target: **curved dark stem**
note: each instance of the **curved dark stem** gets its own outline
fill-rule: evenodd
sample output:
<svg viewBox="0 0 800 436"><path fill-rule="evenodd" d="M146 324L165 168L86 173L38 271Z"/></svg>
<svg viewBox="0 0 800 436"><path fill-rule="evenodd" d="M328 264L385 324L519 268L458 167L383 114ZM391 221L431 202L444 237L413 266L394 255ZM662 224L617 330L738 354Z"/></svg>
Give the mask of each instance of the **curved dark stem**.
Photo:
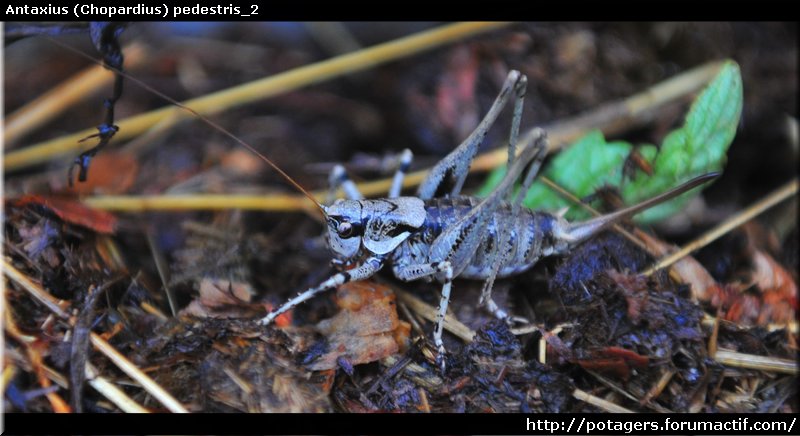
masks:
<svg viewBox="0 0 800 436"><path fill-rule="evenodd" d="M106 146L119 129L114 123L114 105L123 93L123 76L115 71L123 71L124 57L119 42L118 37L124 29L127 23L121 22L92 22L89 29L92 40L96 48L103 56L104 65L109 69L115 72L115 78L112 97L104 99L104 104L106 111L104 122L97 127L98 133L82 139L81 142L91 138L99 138L98 144L92 148L80 154L69 168L68 175L70 187L73 183L73 170L77 165L80 169L78 180L82 182L86 181L88 169L92 159L100 150Z"/></svg>

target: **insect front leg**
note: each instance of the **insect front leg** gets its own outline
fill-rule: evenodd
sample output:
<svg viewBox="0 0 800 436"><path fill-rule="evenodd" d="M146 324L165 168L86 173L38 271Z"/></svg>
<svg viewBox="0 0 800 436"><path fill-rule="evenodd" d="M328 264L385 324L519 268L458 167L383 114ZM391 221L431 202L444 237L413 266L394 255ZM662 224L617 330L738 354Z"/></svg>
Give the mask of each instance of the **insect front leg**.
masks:
<svg viewBox="0 0 800 436"><path fill-rule="evenodd" d="M493 124L513 93L515 94L514 121L518 127L522 109L521 101L524 96L527 83L527 78L518 71L512 70L509 74L498 96L486 115L477 127L460 145L433 167L419 188L417 194L421 199L426 200L434 197L441 184L448 178L454 183L449 196L455 196L459 194L468 174L469 168L488 130Z"/></svg>
<svg viewBox="0 0 800 436"><path fill-rule="evenodd" d="M351 270L337 273L314 288L309 289L299 294L295 297L291 299L275 310L270 313L259 322L264 325L268 325L273 322L276 317L313 297L317 294L325 290L334 288L350 282L362 280L369 278L382 268L384 264L384 259L377 257L371 257L363 264Z"/></svg>
<svg viewBox="0 0 800 436"><path fill-rule="evenodd" d="M440 302L437 309L436 324L433 337L435 346L437 347L437 364L443 373L445 370L445 358L446 350L442 340L444 321L449 303L453 276L453 269L449 261L442 261L423 264L403 265L395 265L393 269L394 274L399 280L410 281L442 273L444 274Z"/></svg>

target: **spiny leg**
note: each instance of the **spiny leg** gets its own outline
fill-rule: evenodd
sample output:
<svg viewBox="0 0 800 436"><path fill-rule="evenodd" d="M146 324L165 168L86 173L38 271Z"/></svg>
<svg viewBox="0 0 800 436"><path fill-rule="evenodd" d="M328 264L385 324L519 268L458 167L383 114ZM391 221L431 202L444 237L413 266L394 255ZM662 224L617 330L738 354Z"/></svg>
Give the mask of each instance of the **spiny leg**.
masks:
<svg viewBox="0 0 800 436"><path fill-rule="evenodd" d="M457 277L472 260L483 239L487 237L489 233L487 229L493 216L509 193L513 190L515 183L525 168L536 156L539 149L535 147L529 146L523 149L518 159L515 160L505 176L491 193L454 224L449 226L442 231L431 244L429 259L449 260ZM538 142L545 133L539 128L535 137Z"/></svg>
<svg viewBox="0 0 800 436"><path fill-rule="evenodd" d="M444 321L449 303L453 276L453 269L450 262L446 261L440 262L433 262L425 264L405 265L395 265L393 269L394 275L398 278L405 281L410 281L444 272L444 278L439 305L437 309L436 324L433 337L437 352L436 362L443 373L446 367L445 360L446 350L442 340Z"/></svg>
<svg viewBox="0 0 800 436"><path fill-rule="evenodd" d="M338 164L333 167L329 176L329 189L327 203L331 204L335 199L338 188L342 187L346 197L352 200L360 200L364 198L353 181L349 177L344 167Z"/></svg>
<svg viewBox="0 0 800 436"><path fill-rule="evenodd" d="M344 166L336 164L333 168L329 176L329 190L327 200L328 205L335 200L337 190L341 187L348 199L355 200L360 200L364 198L358 189L357 185L350 179ZM398 161L398 167L393 179L388 198L395 198L399 197L405 175L413 158L413 154L409 149L405 149L400 155Z"/></svg>
<svg viewBox="0 0 800 436"><path fill-rule="evenodd" d="M275 310L270 313L259 322L264 325L268 325L273 322L276 317L318 294L325 290L337 287L350 282L362 280L369 278L382 268L384 263L384 259L376 257L371 257L363 264L351 270L337 273L314 288L309 289L299 294L295 297L291 299Z"/></svg>
<svg viewBox="0 0 800 436"><path fill-rule="evenodd" d="M527 80L519 71L511 70L498 96L486 115L476 128L460 145L433 167L418 189L418 197L424 200L434 198L436 192L447 176L455 183L449 195L454 196L459 194L466 178L471 164L488 130L496 120L500 112L504 107L513 92L515 93L515 103L514 116L518 125L522 110L520 100L524 97Z"/></svg>
<svg viewBox="0 0 800 436"><path fill-rule="evenodd" d="M398 167L394 175L391 187L388 194L388 198L396 198L400 196L401 191L404 178L413 158L413 153L408 149L404 149L401 153L399 157Z"/></svg>
<svg viewBox="0 0 800 436"><path fill-rule="evenodd" d="M523 75L520 78L516 88L517 93L514 104L513 114L508 146L508 167L510 167L516 158L516 147L518 140L522 114L524 107L524 99L527 87L527 77Z"/></svg>
<svg viewBox="0 0 800 436"><path fill-rule="evenodd" d="M510 243L510 225L513 225L513 220L518 214L518 208L514 208L508 222L504 223L500 223L501 233L500 243L496 245L495 261L493 263L492 272L489 278L484 282L484 286L480 299L479 304L486 302L487 307L492 314L501 319L507 318L508 314L497 305L491 297L491 290L495 279L500 267L504 262L510 251L502 248ZM512 121L507 148L507 168L510 168L516 159L516 145L518 140L522 114L524 107L524 98L527 85L527 78L523 75L520 79L520 83L517 89L518 93L515 101ZM539 162L532 164L527 177L526 181L533 179L544 156L537 156L533 158ZM538 137L534 142L533 146L537 146L538 142ZM527 192L527 186L522 188L524 192Z"/></svg>
<svg viewBox="0 0 800 436"><path fill-rule="evenodd" d="M506 176L492 193L459 221L442 232L432 244L429 254L429 259L442 259L448 263L449 270L446 279L448 283L468 265L482 242L488 235L487 228L492 217L503 199L513 187L513 183L519 176L526 165L536 157L537 148L531 147L526 147L520 156L509 169ZM441 341L441 331L447 304L449 300L450 286L446 284L443 288L437 325L434 335L435 342L440 351L444 349ZM439 366L444 366L442 360Z"/></svg>

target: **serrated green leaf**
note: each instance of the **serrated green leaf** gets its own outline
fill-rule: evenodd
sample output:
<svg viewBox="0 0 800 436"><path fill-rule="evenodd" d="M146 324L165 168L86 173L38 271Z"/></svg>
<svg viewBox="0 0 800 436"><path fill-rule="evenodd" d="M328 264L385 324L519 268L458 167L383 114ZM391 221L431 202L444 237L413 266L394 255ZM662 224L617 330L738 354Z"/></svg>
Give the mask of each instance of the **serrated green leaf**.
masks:
<svg viewBox="0 0 800 436"><path fill-rule="evenodd" d="M735 135L742 109L743 95L740 71L738 65L732 61L727 61L714 79L694 101L682 127L669 133L664 139L658 154L653 162L654 175L650 176L640 174L623 188L623 198L627 204L633 204L656 195L689 179L713 171L719 171L724 167L727 151ZM639 220L643 222L652 222L661 220L683 209L692 198L698 194L700 190L695 190L669 202L653 208L641 214Z"/></svg>
<svg viewBox="0 0 800 436"><path fill-rule="evenodd" d="M601 132L595 131L589 133L553 159L544 171L546 176L579 198L587 197L603 186L611 186L619 189L626 204L633 204L654 196L692 178L709 172L721 170L725 163L727 150L735 135L742 108L742 84L738 64L728 60L714 79L694 101L682 127L671 132L665 137L660 148L650 145L637 146L638 153L653 169L652 176L638 170L632 179L623 178L623 166L633 146L623 141L607 142ZM538 180L525 196L524 204L531 208L554 210L573 205ZM694 190L670 202L651 209L640 215L639 221L650 222L666 218L682 209L700 191ZM487 195L500 181L505 173L505 168L493 171L480 190L478 195ZM585 212L573 207L566 216L571 219L586 218Z"/></svg>

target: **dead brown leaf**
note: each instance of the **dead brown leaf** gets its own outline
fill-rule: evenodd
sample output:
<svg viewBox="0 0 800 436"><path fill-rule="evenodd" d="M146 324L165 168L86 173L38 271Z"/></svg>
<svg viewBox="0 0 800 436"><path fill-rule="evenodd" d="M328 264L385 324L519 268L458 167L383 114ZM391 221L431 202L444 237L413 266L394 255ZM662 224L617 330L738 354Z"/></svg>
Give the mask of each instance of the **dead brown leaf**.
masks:
<svg viewBox="0 0 800 436"><path fill-rule="evenodd" d="M189 315L204 318L244 318L254 316L254 311L263 312L262 306L250 304L253 289L248 283L230 281L225 279L211 278L203 278L200 283L198 296L185 308L181 311L181 315Z"/></svg>
<svg viewBox="0 0 800 436"><path fill-rule="evenodd" d="M712 298L712 292L717 283L705 267L692 256L687 256L672 265L672 271L680 277L681 281L690 285L693 298L698 301L707 302ZM641 238L645 243L648 249L660 256L665 256L672 251L673 246L664 242L657 238L644 232L637 232L637 236Z"/></svg>
<svg viewBox="0 0 800 436"><path fill-rule="evenodd" d="M762 291L761 306L757 319L758 324L776 323L780 324L790 322L795 319L797 308L797 285L789 272L768 254L760 250L756 250L753 254L754 271L752 277L754 284Z"/></svg>
<svg viewBox="0 0 800 436"><path fill-rule="evenodd" d="M363 281L350 283L339 287L336 294L337 304L342 310L333 317L322 321L316 325L316 329L325 336L328 343L328 351L313 362L308 368L316 371L336 368L338 359L342 357L353 365L376 361L399 352L407 346L410 330L410 324L399 320L396 308L395 295L390 288L373 282Z"/></svg>

